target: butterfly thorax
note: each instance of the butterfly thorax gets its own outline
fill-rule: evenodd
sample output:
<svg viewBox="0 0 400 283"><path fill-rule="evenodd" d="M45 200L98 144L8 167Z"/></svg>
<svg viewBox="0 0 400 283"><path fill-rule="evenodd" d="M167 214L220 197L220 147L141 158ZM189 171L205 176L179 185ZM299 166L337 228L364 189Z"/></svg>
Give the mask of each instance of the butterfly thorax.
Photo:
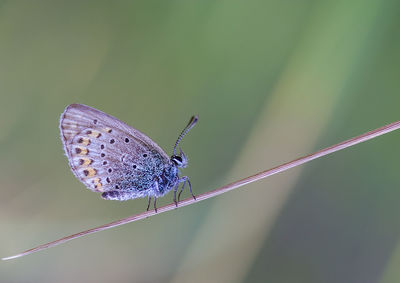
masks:
<svg viewBox="0 0 400 283"><path fill-rule="evenodd" d="M159 190L155 189L156 194L154 195L157 197L162 196L169 192L174 186L178 184L179 177L178 175L179 171L176 165L174 164L170 164L170 166L166 167L160 177L158 181L158 189Z"/></svg>
<svg viewBox="0 0 400 283"><path fill-rule="evenodd" d="M114 181L117 185L113 188L117 191L125 192L130 194L130 198L144 197L148 196L155 197L159 197L164 195L170 191L177 183L179 178L178 175L178 168L174 163L165 160L158 152L153 150L148 152L146 157L139 160L136 158L137 154L129 155L128 153L123 159L123 160L115 170L119 172L120 176Z"/></svg>

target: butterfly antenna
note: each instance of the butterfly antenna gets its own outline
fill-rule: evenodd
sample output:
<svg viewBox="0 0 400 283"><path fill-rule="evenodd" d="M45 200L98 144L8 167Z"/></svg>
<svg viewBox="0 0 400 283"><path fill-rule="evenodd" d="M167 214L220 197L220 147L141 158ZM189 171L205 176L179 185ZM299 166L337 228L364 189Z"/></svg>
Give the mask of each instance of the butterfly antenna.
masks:
<svg viewBox="0 0 400 283"><path fill-rule="evenodd" d="M175 144L173 151L173 155L177 154L176 153L176 149L178 145L181 141L182 139L193 126L197 123L198 119L198 115L194 115L196 116L192 116L186 127L183 130L179 136Z"/></svg>

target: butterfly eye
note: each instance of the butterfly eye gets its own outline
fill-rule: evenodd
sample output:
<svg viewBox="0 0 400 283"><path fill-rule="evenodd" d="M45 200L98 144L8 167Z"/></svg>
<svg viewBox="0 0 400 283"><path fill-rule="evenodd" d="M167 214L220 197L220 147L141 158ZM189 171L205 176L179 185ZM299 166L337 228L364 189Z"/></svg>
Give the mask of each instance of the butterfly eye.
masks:
<svg viewBox="0 0 400 283"><path fill-rule="evenodd" d="M179 156L172 156L171 159L171 161L175 163L176 165L180 167L182 164L182 158Z"/></svg>
<svg viewBox="0 0 400 283"><path fill-rule="evenodd" d="M143 157L147 157L148 155L147 154L143 154Z"/></svg>
<svg viewBox="0 0 400 283"><path fill-rule="evenodd" d="M128 143L129 141L129 139L127 138L125 138L125 142Z"/></svg>
<svg viewBox="0 0 400 283"><path fill-rule="evenodd" d="M110 144L112 144L116 142L114 141L116 140L112 139L110 140Z"/></svg>

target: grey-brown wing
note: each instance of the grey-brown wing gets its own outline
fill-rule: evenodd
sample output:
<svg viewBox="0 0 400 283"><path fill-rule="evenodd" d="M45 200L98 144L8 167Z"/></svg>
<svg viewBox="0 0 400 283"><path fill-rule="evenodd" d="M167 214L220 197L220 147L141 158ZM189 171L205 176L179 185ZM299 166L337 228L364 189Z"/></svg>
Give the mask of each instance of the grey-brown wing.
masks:
<svg viewBox="0 0 400 283"><path fill-rule="evenodd" d="M77 178L91 190L102 192L113 190L122 179L126 178L124 161L130 160L131 165L136 156L145 156L151 152L157 152L160 157L161 162L169 163L169 157L157 144L144 134L112 116L91 107L79 104L71 104L65 110L60 119L60 126L61 136L66 154L68 158L71 169ZM140 168L140 160L138 160L138 165Z"/></svg>

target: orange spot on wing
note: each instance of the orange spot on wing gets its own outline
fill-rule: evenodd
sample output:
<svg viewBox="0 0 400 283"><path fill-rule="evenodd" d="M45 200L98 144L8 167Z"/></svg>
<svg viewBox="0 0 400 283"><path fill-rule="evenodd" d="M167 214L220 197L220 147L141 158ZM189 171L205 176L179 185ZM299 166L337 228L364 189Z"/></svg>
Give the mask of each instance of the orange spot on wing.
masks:
<svg viewBox="0 0 400 283"><path fill-rule="evenodd" d="M79 160L79 165L82 166L87 166L89 165L94 161L88 158L82 158L80 159Z"/></svg>
<svg viewBox="0 0 400 283"><path fill-rule="evenodd" d="M81 155L87 155L88 153L88 149L84 147L78 146L80 147L75 147L75 149L74 149L76 154Z"/></svg>
<svg viewBox="0 0 400 283"><path fill-rule="evenodd" d="M101 135L102 134L98 131L92 130L90 134L88 135L95 138L99 138Z"/></svg>
<svg viewBox="0 0 400 283"><path fill-rule="evenodd" d="M95 176L97 172L94 168L88 167L82 171L84 175L84 176L89 178Z"/></svg>
<svg viewBox="0 0 400 283"><path fill-rule="evenodd" d="M86 146L90 144L90 139L88 138L79 138L78 141L78 143L84 146Z"/></svg>
<svg viewBox="0 0 400 283"><path fill-rule="evenodd" d="M100 178L95 178L93 181L95 190L99 192L104 192L104 188L103 190L102 185L100 181Z"/></svg>

